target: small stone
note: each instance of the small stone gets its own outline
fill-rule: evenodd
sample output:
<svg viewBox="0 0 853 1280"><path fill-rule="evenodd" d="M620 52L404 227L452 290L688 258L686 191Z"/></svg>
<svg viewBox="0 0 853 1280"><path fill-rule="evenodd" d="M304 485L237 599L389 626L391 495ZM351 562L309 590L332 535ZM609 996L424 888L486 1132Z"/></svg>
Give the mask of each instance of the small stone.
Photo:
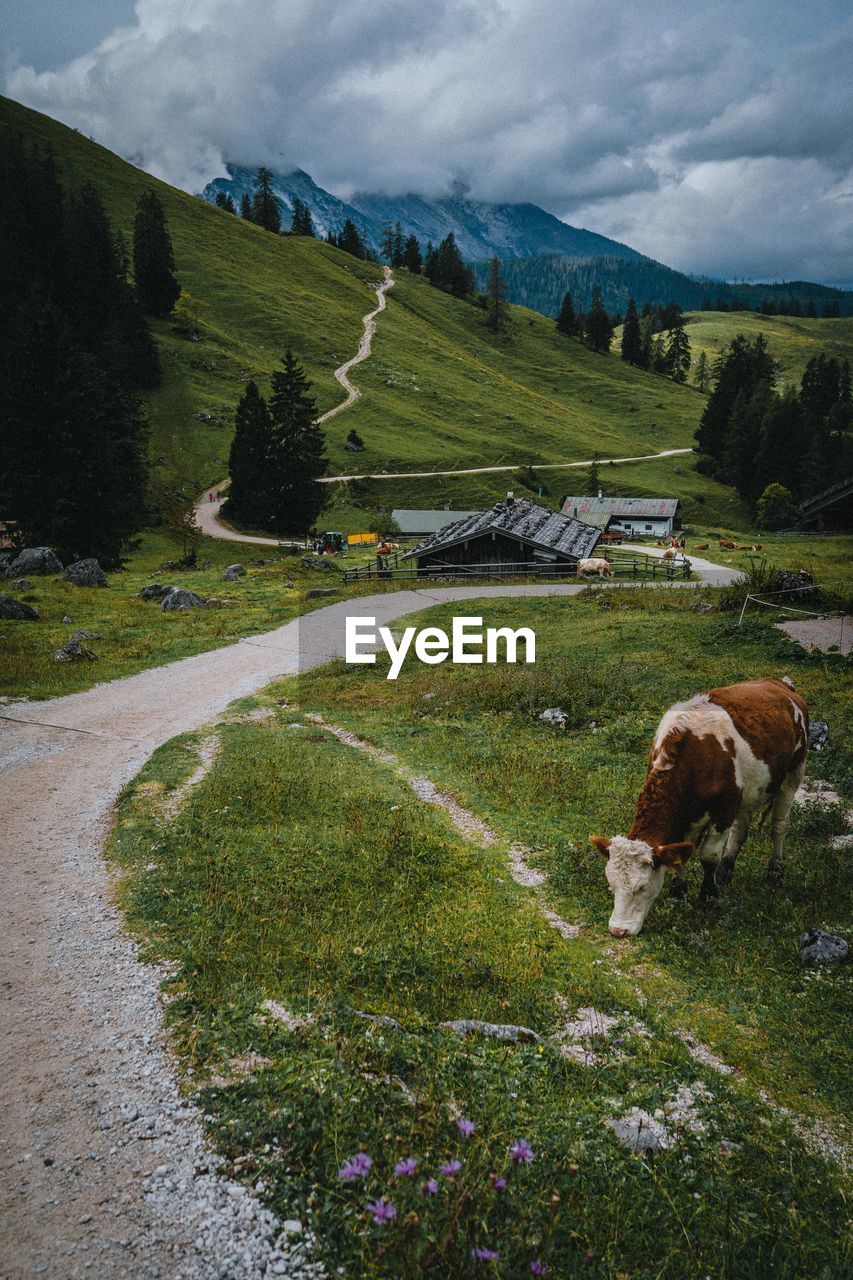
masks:
<svg viewBox="0 0 853 1280"><path fill-rule="evenodd" d="M805 931L798 940L800 961L804 964L815 966L824 964L841 963L847 959L849 950L847 940L819 929Z"/></svg>
<svg viewBox="0 0 853 1280"><path fill-rule="evenodd" d="M306 594L306 598L308 599L333 596L338 594L337 589L333 588L327 588L323 589L319 588L315 588L309 590Z"/></svg>
<svg viewBox="0 0 853 1280"><path fill-rule="evenodd" d="M73 620L70 615L65 614L62 619L63 623L68 624L72 623Z"/></svg>
<svg viewBox="0 0 853 1280"><path fill-rule="evenodd" d="M707 602L697 602L692 607L693 611L700 613L705 613L713 611L714 606Z"/></svg>
<svg viewBox="0 0 853 1280"><path fill-rule="evenodd" d="M284 1233L290 1235L301 1234L304 1229L301 1221L293 1219L287 1219L282 1224L282 1229Z"/></svg>
<svg viewBox="0 0 853 1280"><path fill-rule="evenodd" d="M548 708L539 714L538 719L541 722L549 725L554 728L564 730L568 727L569 719L568 715L562 708Z"/></svg>
<svg viewBox="0 0 853 1280"><path fill-rule="evenodd" d="M27 578L20 578L10 583L10 589L15 590L25 590L31 588L32 584Z"/></svg>
<svg viewBox="0 0 853 1280"><path fill-rule="evenodd" d="M827 722L817 720L811 722L809 726L809 749L816 751L820 751L826 744L829 738L829 727Z"/></svg>
<svg viewBox="0 0 853 1280"><path fill-rule="evenodd" d="M223 572L222 576L224 581L235 581L240 577L245 576L246 570L242 564L237 563L229 566Z"/></svg>

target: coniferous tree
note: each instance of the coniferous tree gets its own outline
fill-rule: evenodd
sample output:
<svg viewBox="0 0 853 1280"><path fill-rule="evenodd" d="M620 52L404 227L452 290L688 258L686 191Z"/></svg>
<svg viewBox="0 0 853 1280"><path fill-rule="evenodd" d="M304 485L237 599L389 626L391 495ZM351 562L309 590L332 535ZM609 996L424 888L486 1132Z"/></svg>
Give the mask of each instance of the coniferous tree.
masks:
<svg viewBox="0 0 853 1280"><path fill-rule="evenodd" d="M783 485L796 497L800 496L802 477L802 462L803 411L795 389L789 386L783 395L774 397L761 424L761 442L755 458L755 464L758 475L766 482L772 481Z"/></svg>
<svg viewBox="0 0 853 1280"><path fill-rule="evenodd" d="M400 222L397 222L394 231L392 241L391 264L394 269L398 268L404 265L404 259L405 243Z"/></svg>
<svg viewBox="0 0 853 1280"><path fill-rule="evenodd" d="M579 327L571 292L566 292L555 322L557 331L566 336L578 336Z"/></svg>
<svg viewBox="0 0 853 1280"><path fill-rule="evenodd" d="M423 264L423 273L432 284L435 268L436 251L431 241L428 241L424 255Z"/></svg>
<svg viewBox="0 0 853 1280"><path fill-rule="evenodd" d="M387 260L389 264L392 262L394 251L394 229L389 221L386 220L383 224L380 246L380 252L383 258Z"/></svg>
<svg viewBox="0 0 853 1280"><path fill-rule="evenodd" d="M252 203L251 198L247 192L243 192L240 201L240 215L242 219L251 222L254 220L253 215Z"/></svg>
<svg viewBox="0 0 853 1280"><path fill-rule="evenodd" d="M682 320L681 319L669 330L669 340L666 350L665 357L668 375L676 382L682 383L686 382L689 374L691 360L690 343Z"/></svg>
<svg viewBox="0 0 853 1280"><path fill-rule="evenodd" d="M156 192L149 190L142 195L138 203L134 225L133 260L135 289L143 309L151 315L165 316L170 313L180 294L180 286L174 274L175 264L171 242L162 205Z"/></svg>
<svg viewBox="0 0 853 1280"><path fill-rule="evenodd" d="M281 217L279 203L272 189L273 173L266 167L261 165L254 179L255 192L252 201L252 221L271 233L278 235L281 229Z"/></svg>
<svg viewBox="0 0 853 1280"><path fill-rule="evenodd" d="M301 365L288 348L285 354L282 370L275 372L272 377L273 392L269 405L274 424L270 471L273 491L272 498L274 528L282 532L302 534L308 531L326 505L327 497L325 487L318 482L326 468L327 460L324 454L325 438L315 421L317 404L309 392L310 384Z"/></svg>
<svg viewBox="0 0 853 1280"><path fill-rule="evenodd" d="M639 367L643 367L643 344L638 315L634 299L630 298L628 304L624 321L621 342L621 358L625 361Z"/></svg>
<svg viewBox="0 0 853 1280"><path fill-rule="evenodd" d="M775 367L762 333L752 343L742 334L738 334L723 351L715 362L713 372L715 385L703 412L695 437L699 451L719 460L730 414L739 391L751 397L762 382L772 387L775 379Z"/></svg>
<svg viewBox="0 0 853 1280"><path fill-rule="evenodd" d="M509 319L509 310L506 300L506 289L500 270L500 262L496 256L490 260L490 268L486 291L486 322L489 329L495 333L503 332L507 327Z"/></svg>
<svg viewBox="0 0 853 1280"><path fill-rule="evenodd" d="M292 202L292 208L291 233L295 235L310 237L316 236L313 220L309 206L298 197L294 196Z"/></svg>
<svg viewBox="0 0 853 1280"><path fill-rule="evenodd" d="M267 404L254 382L250 380L238 404L235 417L235 431L229 454L229 473L231 481L227 506L228 513L244 523L270 529L273 524L273 497L271 489L271 459L273 455L273 420Z"/></svg>
<svg viewBox="0 0 853 1280"><path fill-rule="evenodd" d="M357 258L364 260L367 256L367 247L351 219L347 219L337 238L337 247Z"/></svg>
<svg viewBox="0 0 853 1280"><path fill-rule="evenodd" d="M231 214L236 214L236 210L233 199L229 193L220 190L216 193L215 202L217 207Z"/></svg>
<svg viewBox="0 0 853 1280"><path fill-rule="evenodd" d="M421 274L422 262L420 244L416 236L410 234L405 243L403 264L408 270L414 274Z"/></svg>
<svg viewBox="0 0 853 1280"><path fill-rule="evenodd" d="M600 288L596 285L593 290L592 299L592 304L584 325L587 344L595 351L603 354L609 352L612 339L613 328L611 319L602 304Z"/></svg>
<svg viewBox="0 0 853 1280"><path fill-rule="evenodd" d="M694 374L694 383L698 390L704 393L709 389L711 380L708 365L707 354L703 348L698 357Z"/></svg>
<svg viewBox="0 0 853 1280"><path fill-rule="evenodd" d="M466 266L456 244L455 235L451 231L431 257L428 253L425 271L431 284L459 298L464 298L471 294L474 288L473 272Z"/></svg>

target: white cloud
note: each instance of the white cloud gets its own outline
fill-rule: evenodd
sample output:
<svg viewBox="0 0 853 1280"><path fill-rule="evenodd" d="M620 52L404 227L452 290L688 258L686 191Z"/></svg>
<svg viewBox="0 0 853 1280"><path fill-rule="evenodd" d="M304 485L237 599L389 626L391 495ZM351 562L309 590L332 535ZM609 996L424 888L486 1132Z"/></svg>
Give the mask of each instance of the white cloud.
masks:
<svg viewBox="0 0 853 1280"><path fill-rule="evenodd" d="M529 200L695 272L719 270L783 273L798 260L824 279L837 272L849 225L849 201L839 200L839 185L851 166L853 89L849 75L852 28L844 0L812 0L827 35L812 46L803 41L802 5L791 0L703 1L688 7L670 0L643 7L615 0L323 0L138 0L134 25L119 28L89 53L50 73L19 67L7 76L6 92L81 129L155 174L193 191L223 171L225 160L284 169L298 165L339 195L360 189L439 193L461 178L476 199Z"/></svg>

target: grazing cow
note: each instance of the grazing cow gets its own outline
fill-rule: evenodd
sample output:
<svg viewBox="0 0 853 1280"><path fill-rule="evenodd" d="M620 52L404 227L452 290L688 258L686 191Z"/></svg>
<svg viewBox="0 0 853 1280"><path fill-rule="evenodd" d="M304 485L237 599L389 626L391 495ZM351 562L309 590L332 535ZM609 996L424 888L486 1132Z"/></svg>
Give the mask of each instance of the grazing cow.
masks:
<svg viewBox="0 0 853 1280"><path fill-rule="evenodd" d="M603 558L591 558L589 559L580 559L577 563L577 572L578 576L584 576L588 573L595 573L600 577L608 577L613 575L613 568L609 561Z"/></svg>
<svg viewBox="0 0 853 1280"><path fill-rule="evenodd" d="M661 558L664 560L671 561L677 559L679 552L675 547L669 547L663 554Z"/></svg>
<svg viewBox="0 0 853 1280"><path fill-rule="evenodd" d="M709 549L709 543L703 544L698 544L693 548L694 552L703 551Z"/></svg>
<svg viewBox="0 0 853 1280"><path fill-rule="evenodd" d="M704 873L700 900L716 897L718 883L728 882L753 815L760 809L771 810L772 849L767 878L776 883L781 877L783 849L793 799L804 773L808 748L808 708L789 680L768 678L710 690L669 708L658 726L649 757L646 778L632 827L627 836L589 838L607 860L606 875L616 902L608 926L615 937L637 934L662 887L667 867L677 873L672 892L678 897L686 894L685 862L697 846Z"/></svg>
<svg viewBox="0 0 853 1280"><path fill-rule="evenodd" d="M718 544L720 548L729 549L736 549L736 544L734 541L727 539L721 539Z"/></svg>
<svg viewBox="0 0 853 1280"><path fill-rule="evenodd" d="M763 544L753 544L751 548L752 551L755 552L761 551L763 548Z"/></svg>

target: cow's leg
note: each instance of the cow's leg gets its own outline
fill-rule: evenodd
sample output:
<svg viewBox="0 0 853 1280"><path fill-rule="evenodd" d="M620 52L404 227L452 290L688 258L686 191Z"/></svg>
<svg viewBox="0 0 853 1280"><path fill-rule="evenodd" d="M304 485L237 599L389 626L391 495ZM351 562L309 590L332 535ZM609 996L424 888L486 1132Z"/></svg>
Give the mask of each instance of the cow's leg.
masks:
<svg viewBox="0 0 853 1280"><path fill-rule="evenodd" d="M767 872L767 879L772 884L781 884L783 865L783 848L790 822L790 814L795 794L802 780L805 769L804 763L786 776L773 802L771 816L772 851Z"/></svg>
<svg viewBox="0 0 853 1280"><path fill-rule="evenodd" d="M673 875L669 891L670 896L676 899L682 899L686 896L688 891L686 866L683 863Z"/></svg>
<svg viewBox="0 0 853 1280"><path fill-rule="evenodd" d="M704 876L699 895L700 903L707 903L717 897L716 871L723 851L726 847L730 829L719 831L712 826L708 831L701 845L700 858Z"/></svg>
<svg viewBox="0 0 853 1280"><path fill-rule="evenodd" d="M729 832L725 848L716 873L716 881L718 885L724 885L728 883L732 876L737 856L747 837L749 825L749 814L741 813L735 820Z"/></svg>

